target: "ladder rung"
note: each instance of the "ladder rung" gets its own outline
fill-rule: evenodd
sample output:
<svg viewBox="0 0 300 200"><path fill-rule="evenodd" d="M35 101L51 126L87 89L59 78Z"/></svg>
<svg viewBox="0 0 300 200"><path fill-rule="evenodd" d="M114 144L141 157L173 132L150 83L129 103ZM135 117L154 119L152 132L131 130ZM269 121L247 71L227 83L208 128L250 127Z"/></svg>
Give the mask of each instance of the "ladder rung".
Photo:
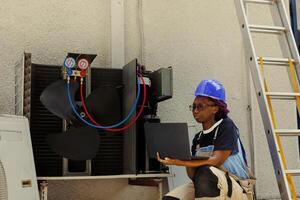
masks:
<svg viewBox="0 0 300 200"><path fill-rule="evenodd" d="M300 169L296 169L294 170L285 170L285 173L290 175L293 176L300 176Z"/></svg>
<svg viewBox="0 0 300 200"><path fill-rule="evenodd" d="M246 3L252 3L263 4L267 4L271 5L277 1L271 0L245 0Z"/></svg>
<svg viewBox="0 0 300 200"><path fill-rule="evenodd" d="M300 93L288 92L266 92L266 95L272 98L273 99L295 99L295 97L300 96Z"/></svg>
<svg viewBox="0 0 300 200"><path fill-rule="evenodd" d="M267 57L263 57L263 60L264 64L273 65L288 65L289 59L285 58L275 58ZM257 57L257 61L261 60L260 59L260 57ZM290 60L294 63L295 63L295 60L293 59Z"/></svg>
<svg viewBox="0 0 300 200"><path fill-rule="evenodd" d="M270 26L254 25L249 25L249 28L251 32L255 32L270 33L275 33L279 34L287 30L285 27L274 26Z"/></svg>
<svg viewBox="0 0 300 200"><path fill-rule="evenodd" d="M300 129L275 129L275 131L278 135L283 136L300 136Z"/></svg>

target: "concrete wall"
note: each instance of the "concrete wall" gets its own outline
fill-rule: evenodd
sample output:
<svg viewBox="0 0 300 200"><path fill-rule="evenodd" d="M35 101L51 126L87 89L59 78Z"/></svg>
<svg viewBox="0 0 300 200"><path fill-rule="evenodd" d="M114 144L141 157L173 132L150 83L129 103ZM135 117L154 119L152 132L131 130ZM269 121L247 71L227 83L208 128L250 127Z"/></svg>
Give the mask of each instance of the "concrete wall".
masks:
<svg viewBox="0 0 300 200"><path fill-rule="evenodd" d="M2 94L0 99L2 103L0 107L1 112L8 113L13 113L14 95L13 83L14 79L13 72L13 67L14 63L20 60L23 51L30 52L33 54L33 62L38 63L61 64L67 52L79 52L96 53L98 55L94 62L96 66L110 67L110 1L106 0L85 2L80 0L70 1L50 1L26 0L24 1L15 0L11 1L1 1L1 23L0 28L1 42L1 70L6 73L1 73L0 78L2 82L1 87Z"/></svg>
<svg viewBox="0 0 300 200"><path fill-rule="evenodd" d="M234 120L240 129L242 139L250 158L250 136L254 133L255 153L255 165L258 179L257 190L259 198L275 198L279 197L277 186L255 96L249 84L249 73L244 54L244 46L234 5L234 1L230 0L191 0L187 1L155 0L147 1L125 0L125 57L126 63L136 57L151 70L161 67L173 66L174 72L174 98L159 104L159 115L164 122L187 122L192 125L196 123L188 109L188 105L193 101L193 90L202 78L214 78L219 80L225 85L230 112L230 117ZM14 74L13 69L14 63L20 60L23 51L31 52L35 63L61 64L67 52L81 52L98 54L93 66L111 67L111 60L110 1L106 0L96 1L97 0L85 1L76 0L70 1L11 0L1 2L0 15L0 46L1 50L0 61L0 93L0 113L14 113ZM50 188L56 188L55 196L49 199L59 199L58 194L62 194L62 199L110 199L110 195L116 191L107 192L105 182L101 181L84 182L75 184L69 183L54 182ZM120 199L141 199L140 192L123 182L114 180L109 183L109 188L118 187L125 195ZM267 15L268 9L262 8L249 8L250 16L254 20L271 21ZM287 141L291 163L295 166L299 164L298 155L295 150L296 141ZM274 46L272 41L263 38L258 40L260 47L266 46L260 51L269 50L279 56L282 52L277 53L278 48ZM295 124L295 115L290 113L280 110L281 118L288 124ZM145 190L143 199L156 198L153 194L153 187ZM277 80L281 80L283 76L281 72L277 75L270 75ZM74 191L79 196L73 196ZM81 190L75 188L86 188ZM49 193L54 195L53 191ZM96 184L95 188L92 183Z"/></svg>

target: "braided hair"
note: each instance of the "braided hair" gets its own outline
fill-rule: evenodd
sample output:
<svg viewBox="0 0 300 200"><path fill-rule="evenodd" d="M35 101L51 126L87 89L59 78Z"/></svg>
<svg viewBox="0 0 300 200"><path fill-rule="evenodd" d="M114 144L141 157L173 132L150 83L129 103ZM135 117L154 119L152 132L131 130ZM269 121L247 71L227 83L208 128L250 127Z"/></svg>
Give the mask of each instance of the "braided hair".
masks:
<svg viewBox="0 0 300 200"><path fill-rule="evenodd" d="M223 101L221 100L211 99L215 104L215 105L219 107L219 108L218 112L215 115L215 120L218 121L221 119L227 118L227 114L230 112L227 107L227 104Z"/></svg>

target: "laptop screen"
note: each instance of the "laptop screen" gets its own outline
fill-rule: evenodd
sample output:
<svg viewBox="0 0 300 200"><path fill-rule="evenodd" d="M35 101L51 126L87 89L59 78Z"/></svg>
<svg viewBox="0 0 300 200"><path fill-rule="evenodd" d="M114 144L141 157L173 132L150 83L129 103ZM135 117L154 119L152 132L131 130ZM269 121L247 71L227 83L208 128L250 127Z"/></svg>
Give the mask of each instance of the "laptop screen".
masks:
<svg viewBox="0 0 300 200"><path fill-rule="evenodd" d="M171 158L183 160L190 160L191 158L188 129L187 123L145 123L144 125L145 131L146 143L148 154L150 158L156 158L156 153L159 152L161 158L169 157Z"/></svg>

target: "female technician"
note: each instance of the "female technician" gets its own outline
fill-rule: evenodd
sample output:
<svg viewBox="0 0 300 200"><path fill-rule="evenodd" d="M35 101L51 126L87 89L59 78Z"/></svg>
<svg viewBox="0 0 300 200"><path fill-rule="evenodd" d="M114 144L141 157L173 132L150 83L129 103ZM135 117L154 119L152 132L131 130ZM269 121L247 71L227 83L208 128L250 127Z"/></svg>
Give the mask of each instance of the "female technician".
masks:
<svg viewBox="0 0 300 200"><path fill-rule="evenodd" d="M245 199L253 199L252 187L254 183L254 179L248 169L244 148L239 137L239 133L238 129L232 120L227 116L228 112L225 96L225 90L222 84L215 80L203 80L198 86L195 92L195 98L193 103L190 108L196 121L202 124L203 130L196 134L194 138L191 150L193 156L210 156L205 160L194 160L186 161L168 158L163 159L157 154L158 161L166 165L170 165L185 166L188 175L193 182L179 187L168 193L162 200L181 200L198 199L196 200L232 199L240 200Z"/></svg>

